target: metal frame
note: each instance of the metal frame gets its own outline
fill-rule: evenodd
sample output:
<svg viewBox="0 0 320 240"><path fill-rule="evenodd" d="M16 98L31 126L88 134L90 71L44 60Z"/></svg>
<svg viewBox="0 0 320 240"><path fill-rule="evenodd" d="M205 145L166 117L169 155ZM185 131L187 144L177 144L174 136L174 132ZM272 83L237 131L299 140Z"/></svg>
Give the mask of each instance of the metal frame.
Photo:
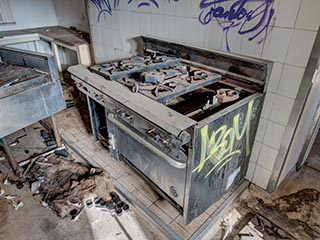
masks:
<svg viewBox="0 0 320 240"><path fill-rule="evenodd" d="M278 155L275 162L270 179L268 183L267 190L269 192L273 192L277 187L280 183L280 179L283 173L283 170L288 160L288 156L291 149L290 147L295 137L300 137L295 135L299 126L299 121L301 120L302 114L304 108L313 86L312 82L316 70L319 69L320 61L320 32L319 29L310 56L301 84L298 92L297 97L294 103L293 109L290 116L284 135L284 137L281 143Z"/></svg>

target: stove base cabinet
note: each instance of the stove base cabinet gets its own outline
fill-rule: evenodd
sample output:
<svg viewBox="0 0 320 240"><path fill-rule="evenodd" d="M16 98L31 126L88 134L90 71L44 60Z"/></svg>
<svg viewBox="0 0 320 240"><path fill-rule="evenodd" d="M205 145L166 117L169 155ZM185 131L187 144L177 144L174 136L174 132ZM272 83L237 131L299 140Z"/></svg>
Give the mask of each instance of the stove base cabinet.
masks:
<svg viewBox="0 0 320 240"><path fill-rule="evenodd" d="M172 203L180 210L182 210L185 221L187 224L200 215L223 196L227 191L242 180L245 176L259 118L262 100L262 94L257 93L249 97L214 115L199 122L187 130L192 136L192 140L187 146L187 161L183 162L179 162L162 152L140 134L131 126L120 119L117 119L116 114L109 114L107 122L109 137L111 141L110 148L116 158L125 159L154 186Z"/></svg>
<svg viewBox="0 0 320 240"><path fill-rule="evenodd" d="M205 50L160 40L143 37L145 54L141 52L141 56L95 66L90 70L81 65L68 68L80 91L87 94L92 125L95 140L101 140L108 145L111 155L118 160L126 160L160 194L171 202L183 215L185 223L189 223L204 212L217 201L231 188L241 181L246 173L264 98L264 88L273 64L267 61ZM221 101L216 101L220 91L227 95ZM115 73L122 78L117 79Z"/></svg>

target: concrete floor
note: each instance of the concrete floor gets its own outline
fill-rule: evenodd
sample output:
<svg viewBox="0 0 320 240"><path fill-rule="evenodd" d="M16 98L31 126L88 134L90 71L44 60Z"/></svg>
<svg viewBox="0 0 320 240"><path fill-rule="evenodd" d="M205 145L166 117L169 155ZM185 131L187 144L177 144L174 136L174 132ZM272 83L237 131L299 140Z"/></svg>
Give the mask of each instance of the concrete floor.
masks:
<svg viewBox="0 0 320 240"><path fill-rule="evenodd" d="M86 209L81 215L79 221L73 222L69 219L60 219L52 210L44 208L40 202L40 196L33 196L27 183L21 190L17 189L15 185L4 185L3 183L8 173L13 174L11 168L5 159L0 162L0 189L4 190L6 195L16 195L17 200L21 200L25 205L21 208L15 211L9 202L0 196L0 240L7 240L11 239L18 240L63 240L104 240L113 239L117 240L138 239L167 239L155 226L151 224L138 212L130 205L131 210L118 217L94 208ZM31 143L36 146L38 141L42 141L40 136L39 129L35 130L37 134L32 134L32 128L39 127L39 123L29 127L28 135L20 142L21 146L28 146L29 150ZM21 161L30 155L35 154L31 150L28 156L18 147L13 147L13 151L16 157ZM82 159L69 149L69 152L76 161L85 163ZM13 139L26 133L25 129L14 134ZM34 136L38 136L36 140Z"/></svg>
<svg viewBox="0 0 320 240"><path fill-rule="evenodd" d="M72 239L82 240L123 239L167 239L156 227L142 216L131 206L132 211L125 213L120 217L115 217L108 213L101 212L95 209L86 209L77 222L72 222L68 219L59 219L54 212L43 207L36 196L32 196L30 190L26 185L23 189L19 190L13 185L8 186L2 184L5 175L0 173L0 188L3 188L7 194L16 194L24 203L24 207L16 211L12 207L6 200L0 197L0 240L5 240L9 239L20 240L31 239L35 240ZM271 203L284 196L294 194L303 189L312 188L320 193L320 174L319 170L320 156L319 152L320 146L320 135L307 161L307 163L300 172L290 175L275 193L269 194L256 187L252 186L226 214L221 218L217 222L202 239L209 240L222 239L224 233L222 223L227 222L231 224L239 220L244 216L241 210L243 201L247 202L254 197L263 198L267 203ZM287 231L296 233L296 229L286 223L298 216L293 214L287 214L277 218L277 223L281 224ZM305 219L306 222L319 224L320 217L319 205L314 207L313 216ZM3 173L7 173L8 165L4 161L0 161L0 169Z"/></svg>

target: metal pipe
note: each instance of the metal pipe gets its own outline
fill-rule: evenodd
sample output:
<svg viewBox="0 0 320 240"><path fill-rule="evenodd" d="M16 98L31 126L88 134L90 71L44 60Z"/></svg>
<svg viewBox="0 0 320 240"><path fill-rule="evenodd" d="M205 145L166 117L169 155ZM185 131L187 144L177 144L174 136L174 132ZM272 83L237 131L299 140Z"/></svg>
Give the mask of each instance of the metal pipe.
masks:
<svg viewBox="0 0 320 240"><path fill-rule="evenodd" d="M14 156L11 150L9 145L8 145L6 140L4 136L2 139L1 137L1 142L5 152L8 158L8 160L14 172L15 173L16 173L18 165L17 164L16 158Z"/></svg>

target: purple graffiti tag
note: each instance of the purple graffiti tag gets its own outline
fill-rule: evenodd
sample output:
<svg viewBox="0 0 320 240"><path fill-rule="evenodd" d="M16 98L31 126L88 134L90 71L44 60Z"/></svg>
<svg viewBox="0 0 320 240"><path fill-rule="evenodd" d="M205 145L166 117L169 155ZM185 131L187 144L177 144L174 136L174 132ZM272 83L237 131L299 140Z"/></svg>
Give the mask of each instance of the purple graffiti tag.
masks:
<svg viewBox="0 0 320 240"><path fill-rule="evenodd" d="M106 13L110 15L112 15L112 10L111 5L109 0L92 0L90 1L94 4L98 11L98 15L97 19L99 23L100 21L100 19L101 15ZM114 7L118 5L119 4L119 0L114 0Z"/></svg>
<svg viewBox="0 0 320 240"><path fill-rule="evenodd" d="M101 15L106 13L111 16L112 14L112 10L110 0L92 0L90 1L94 4L98 11L98 22L100 22L100 19ZM145 1L139 1L138 8L152 5L153 6L157 8L159 8L160 4L159 5L159 0L147 0L149 1L143 0ZM113 0L113 8L116 9L118 8L120 0ZM126 0L128 5L129 5L135 1L133 0ZM180 0L173 0L173 2L177 2ZM170 0L165 0L170 3L172 1Z"/></svg>
<svg viewBox="0 0 320 240"><path fill-rule="evenodd" d="M228 37L230 30L236 29L239 35L248 35L248 41L256 40L257 44L261 44L266 37L274 27L275 19L275 9L272 7L274 0L213 0L215 1L202 0L199 5L201 11L199 15L199 22L204 25L211 23L211 21L216 20L226 33L226 41L227 51L230 51L229 41ZM255 2L258 6L252 9L248 9L249 2ZM227 8L226 6L229 2L231 6Z"/></svg>

